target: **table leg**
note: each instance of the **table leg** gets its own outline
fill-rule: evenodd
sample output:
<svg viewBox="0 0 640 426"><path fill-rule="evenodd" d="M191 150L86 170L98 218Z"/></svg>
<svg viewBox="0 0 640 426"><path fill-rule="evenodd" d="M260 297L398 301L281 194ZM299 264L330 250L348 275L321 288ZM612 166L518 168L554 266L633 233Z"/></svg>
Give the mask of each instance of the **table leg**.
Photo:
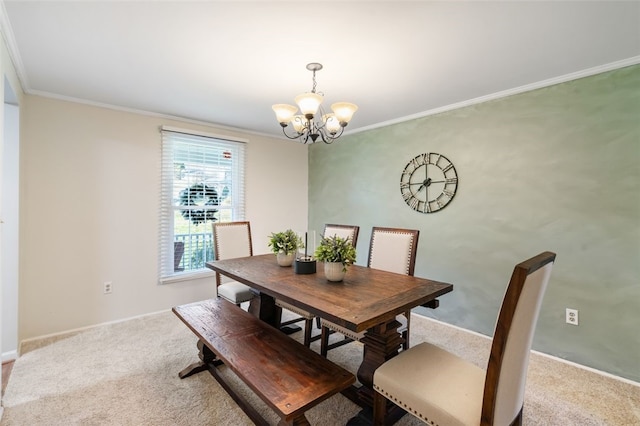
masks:
<svg viewBox="0 0 640 426"><path fill-rule="evenodd" d="M275 304L275 299L271 296L253 289L252 288L253 297L250 302L248 312L265 322L275 327L278 327L281 321L281 310Z"/></svg>
<svg viewBox="0 0 640 426"><path fill-rule="evenodd" d="M248 311L258 318L279 329L284 333L288 335L302 330L302 328L298 326L290 326L280 327L281 322L282 308L275 305L275 299L270 296L253 289L252 290L253 296Z"/></svg>
<svg viewBox="0 0 640 426"><path fill-rule="evenodd" d="M310 424L306 417L305 418L304 412L296 417L288 421L283 419L278 423L278 426L310 426Z"/></svg>
<svg viewBox="0 0 640 426"><path fill-rule="evenodd" d="M359 381L362 385L358 390L358 396L363 410L355 417L348 421L347 425L369 425L373 423L373 375L376 369L386 361L396 356L403 342L402 336L398 333L397 329L401 324L394 319L386 323L380 324L367 331L364 338L360 339L364 345L363 360L358 370L357 375ZM385 424L392 424L405 414L403 410L398 411L395 404L389 404L385 414Z"/></svg>

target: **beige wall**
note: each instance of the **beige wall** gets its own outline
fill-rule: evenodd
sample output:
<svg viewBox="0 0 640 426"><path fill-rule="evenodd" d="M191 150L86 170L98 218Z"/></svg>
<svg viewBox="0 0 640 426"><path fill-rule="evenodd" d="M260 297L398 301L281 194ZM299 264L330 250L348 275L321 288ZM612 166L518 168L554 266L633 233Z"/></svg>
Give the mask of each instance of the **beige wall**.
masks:
<svg viewBox="0 0 640 426"><path fill-rule="evenodd" d="M255 254L268 252L267 237L272 232L288 228L305 229L307 219L307 147L294 142L240 133L151 116L113 110L30 95L25 98L21 118L21 237L19 335L21 340L167 309L176 305L211 297L215 294L211 278L159 285L157 280L158 258L158 219L160 172L160 126L165 125L248 139L246 188L247 218L252 224L254 250ZM113 294L102 294L102 284L105 280L113 282Z"/></svg>

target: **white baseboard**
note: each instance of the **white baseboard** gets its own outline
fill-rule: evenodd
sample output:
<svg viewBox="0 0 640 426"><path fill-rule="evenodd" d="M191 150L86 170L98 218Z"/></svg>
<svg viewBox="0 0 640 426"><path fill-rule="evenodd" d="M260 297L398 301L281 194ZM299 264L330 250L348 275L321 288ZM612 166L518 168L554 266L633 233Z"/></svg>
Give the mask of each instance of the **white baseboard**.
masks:
<svg viewBox="0 0 640 426"><path fill-rule="evenodd" d="M588 371L601 375L608 378L616 380L638 387L640 387L640 383L635 381L587 366L555 356L534 350L532 350L533 353L582 369ZM490 340L492 338L483 334L454 325L416 313L413 314L418 315L426 319L448 327L480 337Z"/></svg>
<svg viewBox="0 0 640 426"><path fill-rule="evenodd" d="M23 344L44 339L46 339L63 336L70 334L92 329L98 327L124 322L135 319L142 318L162 313L169 311L169 309L159 311L135 316L117 320L105 322L97 324L64 331L35 337L23 340L18 344L21 349Z"/></svg>
<svg viewBox="0 0 640 426"><path fill-rule="evenodd" d="M10 351L2 353L1 358L1 362L4 363L4 362L16 360L18 356L17 350L14 350Z"/></svg>

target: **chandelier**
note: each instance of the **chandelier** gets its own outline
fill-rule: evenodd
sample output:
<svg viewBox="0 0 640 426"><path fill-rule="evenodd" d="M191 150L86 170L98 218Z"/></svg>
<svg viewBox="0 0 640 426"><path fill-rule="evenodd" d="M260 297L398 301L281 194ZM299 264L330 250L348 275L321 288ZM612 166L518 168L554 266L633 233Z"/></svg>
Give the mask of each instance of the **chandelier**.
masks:
<svg viewBox="0 0 640 426"><path fill-rule="evenodd" d="M298 107L286 104L276 104L272 107L285 136L290 139L298 139L303 143L314 143L320 137L324 143L329 144L341 136L345 128L358 108L355 104L344 102L338 102L331 105L332 113L325 113L321 105L324 94L316 92L316 72L324 67L319 63L310 63L305 67L313 73L313 84L311 92L303 93L294 98ZM290 122L295 133L290 135L286 132ZM299 106L301 114L297 114Z"/></svg>

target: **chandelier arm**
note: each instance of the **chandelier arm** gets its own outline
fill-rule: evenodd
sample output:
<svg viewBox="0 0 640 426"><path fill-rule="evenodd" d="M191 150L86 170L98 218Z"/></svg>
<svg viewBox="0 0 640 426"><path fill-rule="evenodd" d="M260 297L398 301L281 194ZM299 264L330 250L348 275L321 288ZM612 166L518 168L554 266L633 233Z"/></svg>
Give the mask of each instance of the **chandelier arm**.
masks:
<svg viewBox="0 0 640 426"><path fill-rule="evenodd" d="M326 136L324 131L319 131L319 133L323 142L326 144L330 144L334 142L333 141L330 137L330 136L327 135Z"/></svg>
<svg viewBox="0 0 640 426"><path fill-rule="evenodd" d="M301 135L300 140L303 144L307 144L309 141L309 139L311 135L308 131ZM304 138L302 137L304 134ZM312 142L310 143L313 143L313 139Z"/></svg>
<svg viewBox="0 0 640 426"><path fill-rule="evenodd" d="M283 129L283 133L287 138L292 140L297 139L303 144L307 144L311 135L311 133L307 125L305 125L302 132L296 132L296 134L291 136L292 135L287 134L286 129L287 126L283 126L282 129Z"/></svg>
<svg viewBox="0 0 640 426"><path fill-rule="evenodd" d="M344 130L344 127L341 127L340 131L335 134L326 134L325 131L321 130L319 132L321 136L324 143L329 144L333 143L333 142L341 136Z"/></svg>
<svg viewBox="0 0 640 426"><path fill-rule="evenodd" d="M304 133L300 133L296 132L296 135L292 136L288 135L286 131L287 126L282 126L283 134L289 139L296 139L300 138L303 134Z"/></svg>
<svg viewBox="0 0 640 426"><path fill-rule="evenodd" d="M344 131L344 127L341 126L339 132L338 131L335 135L331 136L332 140L334 140L338 138L342 135Z"/></svg>

